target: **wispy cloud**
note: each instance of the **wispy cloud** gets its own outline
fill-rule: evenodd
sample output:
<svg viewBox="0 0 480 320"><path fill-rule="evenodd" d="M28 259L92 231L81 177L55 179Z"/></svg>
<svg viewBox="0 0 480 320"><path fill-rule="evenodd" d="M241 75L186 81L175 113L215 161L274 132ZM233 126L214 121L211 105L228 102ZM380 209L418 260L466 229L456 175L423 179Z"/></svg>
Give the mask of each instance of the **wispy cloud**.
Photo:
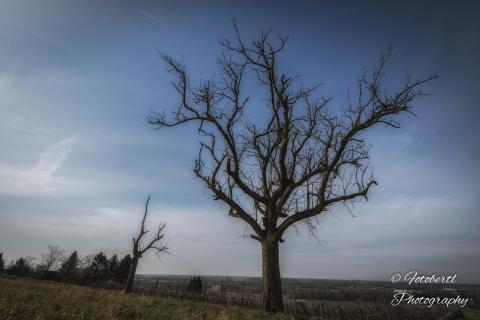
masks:
<svg viewBox="0 0 480 320"><path fill-rule="evenodd" d="M26 175L40 184L45 185L50 182L54 173L60 168L67 157L73 149L73 145L76 141L76 136L72 136L48 147L39 155L39 162L31 169L26 172Z"/></svg>
<svg viewBox="0 0 480 320"><path fill-rule="evenodd" d="M61 167L68 156L72 152L73 147L78 138L74 135L59 142L49 146L40 153L38 162L33 167L26 169L6 164L0 164L0 194L21 195L34 195L45 194L56 195L54 190L50 186L54 178L55 172Z"/></svg>

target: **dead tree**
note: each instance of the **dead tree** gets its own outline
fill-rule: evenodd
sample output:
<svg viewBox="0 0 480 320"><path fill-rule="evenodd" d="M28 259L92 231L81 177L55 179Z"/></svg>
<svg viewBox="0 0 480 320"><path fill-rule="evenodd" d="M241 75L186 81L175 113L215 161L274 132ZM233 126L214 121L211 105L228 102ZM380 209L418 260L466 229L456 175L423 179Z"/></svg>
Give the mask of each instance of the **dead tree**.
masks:
<svg viewBox="0 0 480 320"><path fill-rule="evenodd" d="M148 213L148 208L150 200L150 196L149 195L145 204L145 209L141 225L140 231L137 237L133 239L133 243L132 260L126 284L123 293L130 293L132 292L134 280L138 263L140 259L144 253L151 249L155 250L158 254L162 253L166 253L168 249L166 245L162 244L162 240L164 237L164 232L165 224L159 224L157 231L154 237L144 245L143 236L149 232L149 231L145 229L146 218Z"/></svg>
<svg viewBox="0 0 480 320"><path fill-rule="evenodd" d="M179 104L169 117L164 112L154 113L149 117L149 123L157 128L173 127L188 123L196 123L201 136L199 152L193 171L212 193L214 199L227 204L230 216L243 220L251 229L251 237L260 243L262 255L263 299L264 308L272 312L283 310L283 304L279 260L279 247L286 229L301 222L306 224L310 232L315 233L316 218L338 203L348 204L359 198L366 198L371 187L376 184L369 166L369 149L363 134L378 124L396 128L400 126L398 115L411 112L411 104L415 97L423 94L419 86L437 77L433 75L419 80L408 79L403 86L390 93L383 87L384 68L388 55L382 55L378 65L370 72L365 72L359 80L354 99L349 96L348 103L339 109L330 109L330 99L314 96L317 87L306 88L298 84L297 77L290 76L280 71L278 58L287 41L282 36L271 42L271 31L262 32L260 38L249 43L243 42L235 23L235 41L221 41L224 51L218 60L220 75L200 82L198 86L193 87L184 64L166 55L161 56L176 79L173 85L180 99ZM244 93L247 74L251 75L266 95L250 103L248 95ZM257 105L255 119L247 119L246 107L254 103L265 103L266 110Z"/></svg>
<svg viewBox="0 0 480 320"><path fill-rule="evenodd" d="M45 253L41 254L41 269L42 267L44 273L48 273L51 269L57 266L65 257L64 250L59 248L58 246L49 245L48 247L48 251Z"/></svg>

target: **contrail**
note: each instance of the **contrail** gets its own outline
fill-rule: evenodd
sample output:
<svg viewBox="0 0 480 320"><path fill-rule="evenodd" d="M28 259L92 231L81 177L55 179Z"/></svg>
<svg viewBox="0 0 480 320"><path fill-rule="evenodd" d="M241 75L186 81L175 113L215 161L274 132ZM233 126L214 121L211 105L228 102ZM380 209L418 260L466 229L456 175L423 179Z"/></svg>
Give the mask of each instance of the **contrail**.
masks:
<svg viewBox="0 0 480 320"><path fill-rule="evenodd" d="M142 10L137 10L137 12L157 22L161 22L162 21L158 18L154 16L149 14Z"/></svg>

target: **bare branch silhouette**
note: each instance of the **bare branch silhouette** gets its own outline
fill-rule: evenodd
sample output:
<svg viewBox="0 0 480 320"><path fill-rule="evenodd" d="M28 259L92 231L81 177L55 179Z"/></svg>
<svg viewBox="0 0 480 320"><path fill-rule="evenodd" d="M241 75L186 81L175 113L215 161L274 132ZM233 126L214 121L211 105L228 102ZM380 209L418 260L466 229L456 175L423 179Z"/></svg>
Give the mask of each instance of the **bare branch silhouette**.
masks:
<svg viewBox="0 0 480 320"><path fill-rule="evenodd" d="M138 263L143 254L149 250L154 250L157 254L166 253L168 252L168 248L162 241L164 238L164 229L166 224L160 222L156 233L151 240L144 243L144 237L149 231L145 229L146 220L148 212L149 203L151 198L149 195L146 201L144 213L141 223L140 231L136 238L132 238L133 246L132 259L132 263L130 267L130 271L128 276L126 285L123 292L126 293L131 293L133 288L133 283L135 276Z"/></svg>
<svg viewBox="0 0 480 320"><path fill-rule="evenodd" d="M166 55L161 57L176 78L173 85L180 98L177 108L168 117L164 112L151 114L148 122L156 128L173 127L188 123L195 123L202 138L194 169L196 175L213 194L213 198L226 204L230 215L242 220L251 227L251 237L262 244L264 297L265 309L272 311L283 310L278 253L278 247L286 230L299 222L305 222L313 232L316 217L338 203L346 204L361 198L366 199L371 188L377 184L369 165L369 150L363 134L376 125L397 128L401 126L397 115L412 112L412 103L416 97L424 95L420 88L425 83L438 77L434 75L416 80L408 79L404 85L392 92L387 91L383 84L384 71L390 52L381 55L377 66L369 73L364 73L357 83L357 98L335 114L330 107L331 99L314 95L319 86L308 87L298 84L298 77L287 75L279 70L279 54L287 43L287 38L280 37L272 42L271 30L260 33L260 38L248 43L241 38L238 26L234 23L235 41L221 40L224 51L218 60L220 76L202 82L193 88L185 64ZM252 106L259 115L256 122L248 119L245 113L251 98L243 91L247 72L252 72L266 96L266 115L256 106Z"/></svg>

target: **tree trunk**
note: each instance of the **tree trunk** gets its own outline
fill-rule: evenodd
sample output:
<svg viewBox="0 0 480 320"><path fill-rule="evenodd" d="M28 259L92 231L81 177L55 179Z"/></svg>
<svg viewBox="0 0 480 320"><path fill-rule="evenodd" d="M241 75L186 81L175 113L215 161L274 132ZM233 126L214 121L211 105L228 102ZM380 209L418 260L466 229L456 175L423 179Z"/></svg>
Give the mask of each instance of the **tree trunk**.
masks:
<svg viewBox="0 0 480 320"><path fill-rule="evenodd" d="M279 312L284 310L281 282L279 259L279 241L264 240L262 243L262 284L263 304L265 311L274 312Z"/></svg>
<svg viewBox="0 0 480 320"><path fill-rule="evenodd" d="M138 263L139 257L133 257L132 264L131 264L128 276L126 285L123 291L124 294L131 293L133 289L134 280Z"/></svg>

